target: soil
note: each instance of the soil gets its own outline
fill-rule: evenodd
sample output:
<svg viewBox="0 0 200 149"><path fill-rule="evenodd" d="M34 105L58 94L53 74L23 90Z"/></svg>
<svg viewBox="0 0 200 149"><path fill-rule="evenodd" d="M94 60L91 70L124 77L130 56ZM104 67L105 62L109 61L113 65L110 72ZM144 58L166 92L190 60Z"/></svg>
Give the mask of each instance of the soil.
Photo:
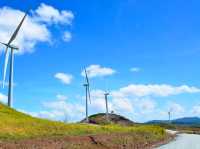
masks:
<svg viewBox="0 0 200 149"><path fill-rule="evenodd" d="M68 136L62 137L46 138L30 139L15 141L8 141L0 142L0 149L150 149L154 148L154 147L162 144L165 143L173 138L173 136L169 136L167 139L154 142L143 140L141 140L137 138L131 134L105 134L103 135L99 135L79 136L74 136L72 137Z"/></svg>

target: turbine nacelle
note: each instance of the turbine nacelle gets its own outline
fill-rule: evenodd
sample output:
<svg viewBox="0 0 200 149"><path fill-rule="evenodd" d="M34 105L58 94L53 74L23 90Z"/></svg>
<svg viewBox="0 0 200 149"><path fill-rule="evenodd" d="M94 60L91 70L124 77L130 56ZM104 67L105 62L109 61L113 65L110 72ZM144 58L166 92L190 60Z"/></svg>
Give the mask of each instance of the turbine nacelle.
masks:
<svg viewBox="0 0 200 149"><path fill-rule="evenodd" d="M84 87L85 85L85 87L90 85L88 84L83 84Z"/></svg>
<svg viewBox="0 0 200 149"><path fill-rule="evenodd" d="M106 96L110 95L110 93L104 93L105 97Z"/></svg>
<svg viewBox="0 0 200 149"><path fill-rule="evenodd" d="M0 42L2 44L9 48L16 50L20 50L18 49L20 48L14 45L7 44L2 42Z"/></svg>

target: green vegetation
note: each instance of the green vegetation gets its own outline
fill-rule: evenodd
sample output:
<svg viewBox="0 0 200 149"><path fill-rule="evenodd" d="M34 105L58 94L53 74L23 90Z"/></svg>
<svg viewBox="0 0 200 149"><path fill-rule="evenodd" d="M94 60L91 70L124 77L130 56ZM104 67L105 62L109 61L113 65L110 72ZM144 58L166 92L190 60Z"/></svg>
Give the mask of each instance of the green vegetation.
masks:
<svg viewBox="0 0 200 149"><path fill-rule="evenodd" d="M159 126L163 128L172 130L176 130L176 125L168 123L161 123L159 124L154 124L155 126Z"/></svg>
<svg viewBox="0 0 200 149"><path fill-rule="evenodd" d="M126 127L128 126L112 125L103 125L103 126L87 124L66 124L61 122L57 122L43 119L35 118L17 111L6 106L2 104L0 104L0 129L1 127L0 135L0 139L8 139L6 140L15 139L33 138L38 137L46 137L69 136L76 136L85 135L98 134L121 133L130 133L139 134L146 137L150 138L153 140L163 139L166 135L164 129L158 126L132 126Z"/></svg>
<svg viewBox="0 0 200 149"><path fill-rule="evenodd" d="M181 133L185 133L196 134L200 134L200 126L198 125L187 125L173 124L165 123L161 123L159 124L155 124L155 126L159 126L165 129L168 129L177 131Z"/></svg>
<svg viewBox="0 0 200 149"><path fill-rule="evenodd" d="M175 129L173 130L179 131L181 133L196 134L200 134L200 126L195 126L181 125L174 125Z"/></svg>

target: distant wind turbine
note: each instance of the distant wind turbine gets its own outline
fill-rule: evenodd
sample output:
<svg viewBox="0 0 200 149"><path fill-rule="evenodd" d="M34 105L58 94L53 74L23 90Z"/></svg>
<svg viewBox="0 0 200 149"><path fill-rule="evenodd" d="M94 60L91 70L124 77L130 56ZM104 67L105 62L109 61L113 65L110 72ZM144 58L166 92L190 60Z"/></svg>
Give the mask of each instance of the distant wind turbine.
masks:
<svg viewBox="0 0 200 149"><path fill-rule="evenodd" d="M171 123L171 109L168 113L169 123Z"/></svg>
<svg viewBox="0 0 200 149"><path fill-rule="evenodd" d="M109 121L109 117L108 113L109 115L108 110L108 97L109 93L107 92L106 91L104 95L105 97L106 110L106 115L107 123Z"/></svg>
<svg viewBox="0 0 200 149"><path fill-rule="evenodd" d="M2 84L4 89L6 74L6 72L8 63L9 55L9 48L11 49L10 66L9 82L8 95L8 105L10 108L12 103L13 89L13 72L14 56L14 50L18 50L18 47L15 46L11 44L15 39L25 19L27 15L27 13L25 13L25 14L21 21L17 27L15 31L12 35L10 39L7 43L0 42L2 44L6 46L5 55L5 59L3 73L3 79Z"/></svg>
<svg viewBox="0 0 200 149"><path fill-rule="evenodd" d="M89 122L88 113L88 97L91 104L90 91L90 85L89 80L86 69L85 68L85 73L86 83L84 84L86 91L86 122L88 123Z"/></svg>

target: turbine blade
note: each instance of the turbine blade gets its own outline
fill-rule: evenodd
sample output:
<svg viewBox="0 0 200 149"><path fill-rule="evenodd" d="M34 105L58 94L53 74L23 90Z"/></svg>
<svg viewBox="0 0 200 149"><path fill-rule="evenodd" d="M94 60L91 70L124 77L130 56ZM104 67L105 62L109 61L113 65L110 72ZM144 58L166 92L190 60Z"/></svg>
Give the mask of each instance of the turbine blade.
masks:
<svg viewBox="0 0 200 149"><path fill-rule="evenodd" d="M8 46L8 44L1 42L0 43L0 44L4 44L2 45Z"/></svg>
<svg viewBox="0 0 200 149"><path fill-rule="evenodd" d="M86 69L85 70L86 81L89 86L89 81Z"/></svg>
<svg viewBox="0 0 200 149"><path fill-rule="evenodd" d="M11 37L8 43L9 46L11 43L16 37L25 19L27 15L27 11L21 21L17 27L15 31Z"/></svg>
<svg viewBox="0 0 200 149"><path fill-rule="evenodd" d="M3 73L3 79L2 84L4 89L5 84L5 81L7 68L9 55L8 47L6 47L5 56L4 66Z"/></svg>
<svg viewBox="0 0 200 149"><path fill-rule="evenodd" d="M89 79L87 74L87 70L85 68L85 73L86 81L88 86L87 90L90 103L91 105L91 101L90 88Z"/></svg>

